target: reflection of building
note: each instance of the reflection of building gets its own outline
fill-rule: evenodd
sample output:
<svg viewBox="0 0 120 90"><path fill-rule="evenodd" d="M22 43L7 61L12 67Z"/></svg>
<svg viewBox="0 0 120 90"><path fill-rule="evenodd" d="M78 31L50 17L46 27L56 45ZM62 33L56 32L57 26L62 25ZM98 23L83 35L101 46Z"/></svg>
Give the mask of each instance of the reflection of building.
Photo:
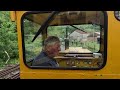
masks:
<svg viewBox="0 0 120 90"><path fill-rule="evenodd" d="M70 40L85 41L87 41L87 36L90 34L82 30L76 30L69 35Z"/></svg>

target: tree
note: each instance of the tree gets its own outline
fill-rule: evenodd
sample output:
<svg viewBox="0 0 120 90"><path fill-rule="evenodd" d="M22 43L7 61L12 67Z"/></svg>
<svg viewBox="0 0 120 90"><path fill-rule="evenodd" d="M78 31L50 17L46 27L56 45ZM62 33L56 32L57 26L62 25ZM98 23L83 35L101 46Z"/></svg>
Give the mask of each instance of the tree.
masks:
<svg viewBox="0 0 120 90"><path fill-rule="evenodd" d="M1 11L0 14L0 23L1 21L0 26L1 26L0 29L0 60L5 61L8 59L13 58L18 58L18 49L17 38L16 27L16 23L11 21L10 18L10 12L8 11Z"/></svg>

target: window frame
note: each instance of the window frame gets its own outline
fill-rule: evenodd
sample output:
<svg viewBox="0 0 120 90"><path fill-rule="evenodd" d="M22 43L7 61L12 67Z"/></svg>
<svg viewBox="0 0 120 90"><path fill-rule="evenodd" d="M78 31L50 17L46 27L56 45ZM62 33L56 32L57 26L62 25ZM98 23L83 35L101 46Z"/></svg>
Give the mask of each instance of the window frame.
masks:
<svg viewBox="0 0 120 90"><path fill-rule="evenodd" d="M107 37L108 23L108 16L106 11L100 11L103 12L104 16L104 49L103 64L102 63L101 67L97 68L80 68L74 67L76 68L70 67L69 68L63 67L57 67L59 68L55 67L49 67L51 68L47 67L45 67L39 66L41 67L37 66L28 66L26 62L25 52L25 48L24 35L24 28L23 21L25 16L31 14L44 13L48 13L52 11L27 11L29 12L25 12L21 17L20 24L21 22L21 32L22 36L21 34L22 38L22 49L23 57L23 61L25 65L26 66L31 69L39 69L37 70L42 69L46 69L44 70L49 69L53 70L51 69L55 70L57 69L58 70L99 70L103 68L106 64L107 60ZM100 40L100 45L101 43L101 38Z"/></svg>
<svg viewBox="0 0 120 90"><path fill-rule="evenodd" d="M116 16L116 12L119 13L120 13L120 11L114 11L114 16L119 22L120 20L120 15L119 18Z"/></svg>

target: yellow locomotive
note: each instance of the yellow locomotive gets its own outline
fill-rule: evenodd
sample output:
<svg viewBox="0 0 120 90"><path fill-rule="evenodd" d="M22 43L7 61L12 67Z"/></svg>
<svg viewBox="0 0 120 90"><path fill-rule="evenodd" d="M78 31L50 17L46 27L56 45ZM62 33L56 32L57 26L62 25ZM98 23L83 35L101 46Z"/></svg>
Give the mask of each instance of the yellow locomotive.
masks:
<svg viewBox="0 0 120 90"><path fill-rule="evenodd" d="M120 79L120 58L119 60L120 42L119 38L120 36L120 16L119 11L11 11L11 19L12 21L16 21L17 25L18 39L19 52L20 66L20 78L23 79L77 79ZM55 36L59 37L61 44L61 51L60 51L58 56L55 57L55 58L59 64L59 67L51 67L31 66L31 64L35 56L37 56L42 49L44 40L49 36Z"/></svg>

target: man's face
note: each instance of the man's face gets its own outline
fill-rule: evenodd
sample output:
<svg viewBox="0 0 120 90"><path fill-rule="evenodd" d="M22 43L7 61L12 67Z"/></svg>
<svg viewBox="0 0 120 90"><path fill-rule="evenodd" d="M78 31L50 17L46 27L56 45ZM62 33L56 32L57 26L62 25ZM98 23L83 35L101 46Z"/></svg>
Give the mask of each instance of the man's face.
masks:
<svg viewBox="0 0 120 90"><path fill-rule="evenodd" d="M53 47L54 55L57 56L58 55L60 50L61 50L60 45L60 43L55 43L55 45Z"/></svg>
<svg viewBox="0 0 120 90"><path fill-rule="evenodd" d="M58 43L54 43L56 44L50 46L49 49L50 49L49 52L50 50L49 55L52 57L54 57L58 55L60 50L61 50L60 45L60 43L56 42Z"/></svg>

